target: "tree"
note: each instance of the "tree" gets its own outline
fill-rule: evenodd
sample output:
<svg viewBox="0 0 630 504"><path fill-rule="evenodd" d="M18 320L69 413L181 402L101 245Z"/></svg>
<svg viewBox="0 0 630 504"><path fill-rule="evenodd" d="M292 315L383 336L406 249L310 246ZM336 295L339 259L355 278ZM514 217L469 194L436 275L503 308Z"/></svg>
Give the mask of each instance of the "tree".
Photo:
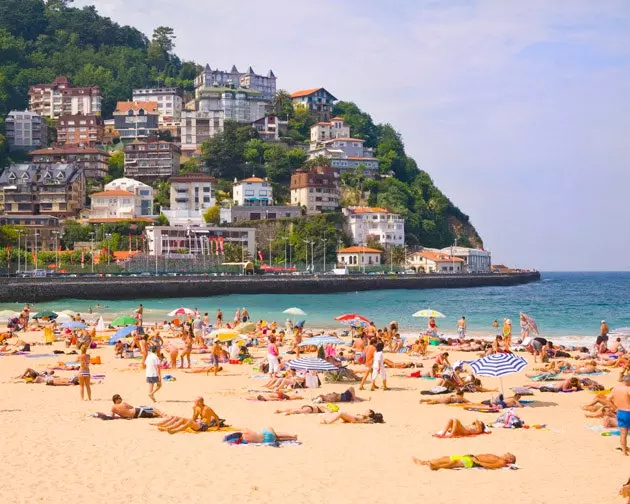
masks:
<svg viewBox="0 0 630 504"><path fill-rule="evenodd" d="M181 164L180 169L180 174L197 173L201 171L200 163L196 158L191 158Z"/></svg>
<svg viewBox="0 0 630 504"><path fill-rule="evenodd" d="M161 211L165 207L169 208L170 202L170 183L163 181L158 181L153 185L154 191L154 206L156 209L156 211Z"/></svg>
<svg viewBox="0 0 630 504"><path fill-rule="evenodd" d="M220 206L215 204L214 206L210 207L204 212L203 216L204 220L207 224L211 224L218 225L220 222Z"/></svg>
<svg viewBox="0 0 630 504"><path fill-rule="evenodd" d="M124 161L125 159L123 151L117 151L113 154L112 154L108 160L108 174L112 179L116 179L120 178L124 176Z"/></svg>
<svg viewBox="0 0 630 504"><path fill-rule="evenodd" d="M174 41L175 37L173 28L165 26L160 26L155 29L153 33L151 42L159 47L164 53L168 54L172 52L175 46Z"/></svg>
<svg viewBox="0 0 630 504"><path fill-rule="evenodd" d="M272 112L281 119L288 120L293 117L294 113L294 109L292 99L290 95L287 91L283 90L278 90L272 102Z"/></svg>
<svg viewBox="0 0 630 504"><path fill-rule="evenodd" d="M321 167L325 167L330 166L330 161L327 157L322 155L319 155L314 158L310 159L304 163L304 167L310 171L315 168Z"/></svg>
<svg viewBox="0 0 630 504"><path fill-rule="evenodd" d="M0 228L0 247L5 247L8 245L16 245L18 241L18 235L20 228L15 226L7 225L2 225Z"/></svg>
<svg viewBox="0 0 630 504"><path fill-rule="evenodd" d="M169 224L168 218L162 213L161 212L157 218L156 217L155 223L156 225L161 226L168 226Z"/></svg>

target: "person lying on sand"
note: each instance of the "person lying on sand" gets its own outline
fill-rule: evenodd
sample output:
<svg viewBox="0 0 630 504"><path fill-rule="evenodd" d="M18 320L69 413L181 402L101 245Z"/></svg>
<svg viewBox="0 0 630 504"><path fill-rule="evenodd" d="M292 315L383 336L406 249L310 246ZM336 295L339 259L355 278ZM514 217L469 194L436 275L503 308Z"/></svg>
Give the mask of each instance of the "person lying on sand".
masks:
<svg viewBox="0 0 630 504"><path fill-rule="evenodd" d="M590 418L602 418L602 426L606 428L617 428L618 426L617 418L616 413L616 408L612 407L605 406L600 410L593 413L585 413L585 417Z"/></svg>
<svg viewBox="0 0 630 504"><path fill-rule="evenodd" d="M451 395L438 397L433 399L420 399L420 404L436 405L439 404L462 404L471 402L464 397L464 391L457 391L456 393Z"/></svg>
<svg viewBox="0 0 630 504"><path fill-rule="evenodd" d="M274 392L267 396L260 394L256 396L252 396L247 399L253 400L262 401L274 401L297 400L303 400L303 396L291 396L284 393L285 392L277 391L279 392Z"/></svg>
<svg viewBox="0 0 630 504"><path fill-rule="evenodd" d="M606 395L602 394L597 394L594 398L590 403L583 406L582 407L583 410L591 412L596 412L603 408L603 407L614 408L616 409L614 405Z"/></svg>
<svg viewBox="0 0 630 504"><path fill-rule="evenodd" d="M35 379L32 383L44 383L49 386L66 386L79 385L79 379L78 375L72 378L68 378L49 376L40 376Z"/></svg>
<svg viewBox="0 0 630 504"><path fill-rule="evenodd" d="M453 456L449 456L428 460L423 460L413 457L413 462L418 465L423 465L428 466L431 470L450 469L481 467L488 469L499 469L511 466L516 463L516 457L509 453L504 454L506 455L501 456L489 454Z"/></svg>
<svg viewBox="0 0 630 504"><path fill-rule="evenodd" d="M323 424L330 424L340 420L344 423L359 423L363 424L380 423L384 423L383 415L372 410L368 410L362 414L354 415L342 412L333 413L326 416L321 422Z"/></svg>
<svg viewBox="0 0 630 504"><path fill-rule="evenodd" d="M279 414L285 415L285 416L301 414L318 414L329 413L332 411L326 406L315 404L313 405L304 405L299 408L295 409L276 410L274 413Z"/></svg>
<svg viewBox="0 0 630 504"><path fill-rule="evenodd" d="M529 388L536 388L543 392L570 392L582 390L579 379L575 377L565 379L562 383L550 385L531 384L525 385Z"/></svg>
<svg viewBox="0 0 630 504"><path fill-rule="evenodd" d="M114 404L111 409L111 412L114 417L129 418L161 418L166 416L164 413L157 409L150 406L143 406L135 407L123 401L122 397L118 394L116 394L111 398Z"/></svg>
<svg viewBox="0 0 630 504"><path fill-rule="evenodd" d="M299 387L304 385L305 379L303 376L297 376L295 370L291 369L287 373L286 377L277 378L273 378L263 385L264 388L275 389L279 389L294 388Z"/></svg>
<svg viewBox="0 0 630 504"><path fill-rule="evenodd" d="M220 430L221 421L213 409L205 405L202 397L197 397L194 402L192 419L191 420L179 417L169 417L164 421L153 424L158 427L158 430L167 432L171 434L189 429L198 432L202 432L210 430Z"/></svg>
<svg viewBox="0 0 630 504"><path fill-rule="evenodd" d="M312 402L319 403L326 403L349 402L359 402L367 400L356 396L355 390L352 386L348 389L341 394L333 392L326 394L322 394L314 398Z"/></svg>
<svg viewBox="0 0 630 504"><path fill-rule="evenodd" d="M595 360L591 360L578 367L575 368L573 372L576 374L586 374L597 373L601 371L597 366L597 362Z"/></svg>
<svg viewBox="0 0 630 504"><path fill-rule="evenodd" d="M232 444L263 444L276 445L280 442L293 441L297 441L298 437L297 435L276 432L272 427L267 427L258 432L253 430L247 429L242 432L233 433L230 437L237 438L236 442L233 439Z"/></svg>
<svg viewBox="0 0 630 504"><path fill-rule="evenodd" d="M476 419L469 427L464 426L461 421L455 418L451 418L447 423L444 429L439 432L440 436L447 437L460 437L475 436L486 432L486 427L484 423Z"/></svg>
<svg viewBox="0 0 630 504"><path fill-rule="evenodd" d="M208 367L199 368L187 369L183 371L184 373L191 374L200 374L204 373L207 375L211 372L215 372L215 367L216 366L212 365ZM224 369L220 365L217 371L221 371Z"/></svg>
<svg viewBox="0 0 630 504"><path fill-rule="evenodd" d="M424 366L420 363L418 364L411 362L403 363L401 362L397 363L388 359L384 359L384 365L389 368L403 369L408 368L415 368L417 367L420 368Z"/></svg>
<svg viewBox="0 0 630 504"><path fill-rule="evenodd" d="M481 401L481 404L497 408L498 409L514 408L515 407L522 408L525 406L518 401L522 398L521 394L515 394L510 397L504 397L502 393L496 398L489 400Z"/></svg>

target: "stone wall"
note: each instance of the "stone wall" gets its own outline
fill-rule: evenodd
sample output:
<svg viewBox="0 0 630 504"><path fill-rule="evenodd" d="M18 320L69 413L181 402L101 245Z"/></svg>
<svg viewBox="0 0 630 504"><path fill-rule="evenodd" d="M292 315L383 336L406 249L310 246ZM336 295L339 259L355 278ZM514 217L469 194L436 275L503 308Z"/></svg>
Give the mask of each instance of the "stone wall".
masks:
<svg viewBox="0 0 630 504"><path fill-rule="evenodd" d="M72 298L102 300L215 296L219 295L277 293L283 294L324 293L395 289L466 288L488 286L509 286L539 281L539 272L478 275L426 275L392 276L387 275L290 277L279 276L231 277L184 276L171 278L159 277L107 277L36 279L25 279L21 278L0 280L0 302L38 302Z"/></svg>

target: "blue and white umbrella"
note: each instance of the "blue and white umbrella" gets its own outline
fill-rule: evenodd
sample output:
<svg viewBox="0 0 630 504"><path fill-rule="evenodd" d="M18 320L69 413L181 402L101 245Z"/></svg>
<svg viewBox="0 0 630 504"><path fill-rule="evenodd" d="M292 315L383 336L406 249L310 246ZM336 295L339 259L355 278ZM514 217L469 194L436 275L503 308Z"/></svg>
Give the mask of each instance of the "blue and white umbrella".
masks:
<svg viewBox="0 0 630 504"><path fill-rule="evenodd" d="M74 329L85 329L89 326L81 322L77 321L70 321L72 322L67 322L63 324L62 325L63 328Z"/></svg>
<svg viewBox="0 0 630 504"><path fill-rule="evenodd" d="M109 344L114 344L121 339L126 337L138 329L138 327L134 325L129 325L131 326L124 327L120 329L113 334L109 341Z"/></svg>
<svg viewBox="0 0 630 504"><path fill-rule="evenodd" d="M319 347L329 344L337 345L342 344L346 342L339 338L332 336L324 335L310 338L306 338L303 342L298 345L300 347L315 346Z"/></svg>
<svg viewBox="0 0 630 504"><path fill-rule="evenodd" d="M288 362L288 366L293 369L300 370L323 372L332 371L337 371L340 369L338 367L322 359L316 358L306 357L302 357L297 359L291 360Z"/></svg>
<svg viewBox="0 0 630 504"><path fill-rule="evenodd" d="M521 357L511 353L498 353L489 355L471 362L470 364L475 374L481 376L500 377L520 371L527 366L527 361ZM503 391L503 385L501 380L501 387Z"/></svg>

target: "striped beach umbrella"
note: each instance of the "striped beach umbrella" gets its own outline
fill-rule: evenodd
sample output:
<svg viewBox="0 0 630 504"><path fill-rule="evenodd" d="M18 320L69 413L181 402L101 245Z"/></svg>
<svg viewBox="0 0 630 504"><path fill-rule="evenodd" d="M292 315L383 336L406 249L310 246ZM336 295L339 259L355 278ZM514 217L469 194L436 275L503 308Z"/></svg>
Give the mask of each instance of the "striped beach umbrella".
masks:
<svg viewBox="0 0 630 504"><path fill-rule="evenodd" d="M300 370L312 371L321 372L333 371L337 371L340 369L338 367L322 359L316 358L306 357L302 357L297 359L291 360L288 362L288 366L293 369Z"/></svg>
<svg viewBox="0 0 630 504"><path fill-rule="evenodd" d="M324 335L310 338L306 338L303 342L298 345L299 347L316 346L320 347L329 344L337 345L342 344L346 342L339 338L332 336Z"/></svg>
<svg viewBox="0 0 630 504"><path fill-rule="evenodd" d="M352 313L348 313L335 317L334 320L344 323L348 323L355 320L361 320L369 324L370 320L365 317L358 314Z"/></svg>
<svg viewBox="0 0 630 504"><path fill-rule="evenodd" d="M480 376L500 377L521 371L527 365L527 361L521 357L511 353L498 353L489 355L471 362L470 364L474 373ZM501 378L501 389L503 393L503 384Z"/></svg>
<svg viewBox="0 0 630 504"><path fill-rule="evenodd" d="M63 328L73 329L85 329L89 326L81 322L77 321L71 321L63 324L62 325Z"/></svg>
<svg viewBox="0 0 630 504"><path fill-rule="evenodd" d="M470 364L475 374L482 376L499 377L521 371L527 365L527 361L521 357L511 353L498 353L489 355L471 362Z"/></svg>

